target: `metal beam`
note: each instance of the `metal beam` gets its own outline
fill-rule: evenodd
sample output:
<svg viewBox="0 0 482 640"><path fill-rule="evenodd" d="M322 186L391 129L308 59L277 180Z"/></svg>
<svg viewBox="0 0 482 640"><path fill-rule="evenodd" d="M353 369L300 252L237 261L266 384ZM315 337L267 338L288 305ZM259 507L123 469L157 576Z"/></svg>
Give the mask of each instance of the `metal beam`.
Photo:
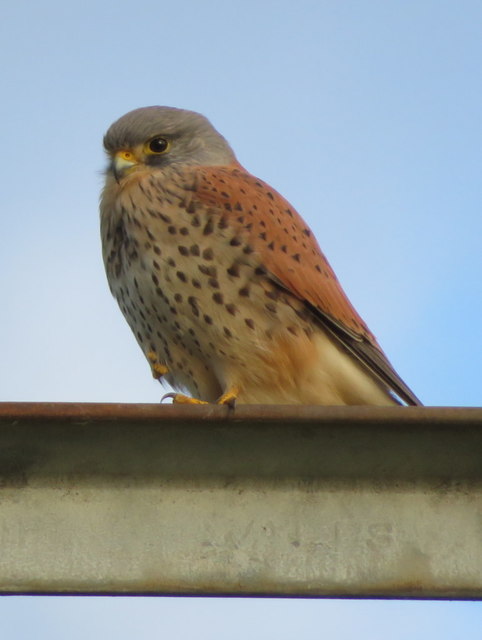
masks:
<svg viewBox="0 0 482 640"><path fill-rule="evenodd" d="M0 409L0 593L211 594L355 597L482 598L482 409L240 406L233 410L220 406L124 405L2 403Z"/></svg>

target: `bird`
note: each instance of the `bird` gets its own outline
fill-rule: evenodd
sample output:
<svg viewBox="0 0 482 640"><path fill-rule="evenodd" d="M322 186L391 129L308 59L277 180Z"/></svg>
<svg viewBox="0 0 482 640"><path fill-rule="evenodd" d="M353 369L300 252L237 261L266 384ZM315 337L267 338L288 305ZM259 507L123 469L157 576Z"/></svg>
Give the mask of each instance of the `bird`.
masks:
<svg viewBox="0 0 482 640"><path fill-rule="evenodd" d="M130 111L111 124L103 139L108 163L100 203L100 221L103 258L109 287L147 360L153 377L177 390L170 395L177 404L228 404L345 405L420 405L420 401L397 374L376 339L348 299L309 226L286 199L265 182L249 173L238 161L230 145L205 116L192 111L166 106L149 106Z"/></svg>

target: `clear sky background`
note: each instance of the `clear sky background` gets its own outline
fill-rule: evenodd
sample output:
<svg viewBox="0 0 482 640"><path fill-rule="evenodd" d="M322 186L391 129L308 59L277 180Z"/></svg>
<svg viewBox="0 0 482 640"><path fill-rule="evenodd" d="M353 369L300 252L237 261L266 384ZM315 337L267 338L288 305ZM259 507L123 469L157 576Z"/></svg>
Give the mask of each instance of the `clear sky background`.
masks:
<svg viewBox="0 0 482 640"><path fill-rule="evenodd" d="M0 49L2 60L2 194L0 248L0 400L41 401L158 402L161 393L108 290L102 265L98 225L98 199L104 163L101 137L113 120L134 107L158 104L188 108L204 113L231 143L241 163L286 196L310 224L351 299L381 343L398 371L427 405L482 405L482 2L474 0L330 0L158 1L135 0L67 2L18 0L1 6ZM6 598L0 600L1 638L72 639L89 638L264 639L481 639L482 604L462 603L200 599Z"/></svg>

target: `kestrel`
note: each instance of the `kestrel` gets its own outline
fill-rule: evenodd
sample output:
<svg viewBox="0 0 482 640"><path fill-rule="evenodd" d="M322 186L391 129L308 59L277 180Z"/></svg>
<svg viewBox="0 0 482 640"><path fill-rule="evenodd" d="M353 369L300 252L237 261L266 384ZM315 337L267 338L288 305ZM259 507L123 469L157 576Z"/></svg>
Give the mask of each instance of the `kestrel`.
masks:
<svg viewBox="0 0 482 640"><path fill-rule="evenodd" d="M367 405L421 404L395 371L368 328L348 300L309 227L291 205L270 186L247 172L238 162L231 147L202 114L174 108L154 106L131 111L111 125L103 141L109 160L100 208L103 255L110 288L151 367L154 376L191 395L174 394L174 402L264 403L271 404Z"/></svg>

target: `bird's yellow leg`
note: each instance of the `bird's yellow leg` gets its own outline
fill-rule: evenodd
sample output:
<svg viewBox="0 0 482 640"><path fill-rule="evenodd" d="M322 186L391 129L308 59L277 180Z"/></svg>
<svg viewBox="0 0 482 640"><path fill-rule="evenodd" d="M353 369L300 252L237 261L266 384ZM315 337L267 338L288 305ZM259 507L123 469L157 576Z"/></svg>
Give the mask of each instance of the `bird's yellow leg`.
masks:
<svg viewBox="0 0 482 640"><path fill-rule="evenodd" d="M159 362L157 356L153 351L149 351L146 355L151 367L152 374L155 379L159 379L168 373L169 369L164 365Z"/></svg>

